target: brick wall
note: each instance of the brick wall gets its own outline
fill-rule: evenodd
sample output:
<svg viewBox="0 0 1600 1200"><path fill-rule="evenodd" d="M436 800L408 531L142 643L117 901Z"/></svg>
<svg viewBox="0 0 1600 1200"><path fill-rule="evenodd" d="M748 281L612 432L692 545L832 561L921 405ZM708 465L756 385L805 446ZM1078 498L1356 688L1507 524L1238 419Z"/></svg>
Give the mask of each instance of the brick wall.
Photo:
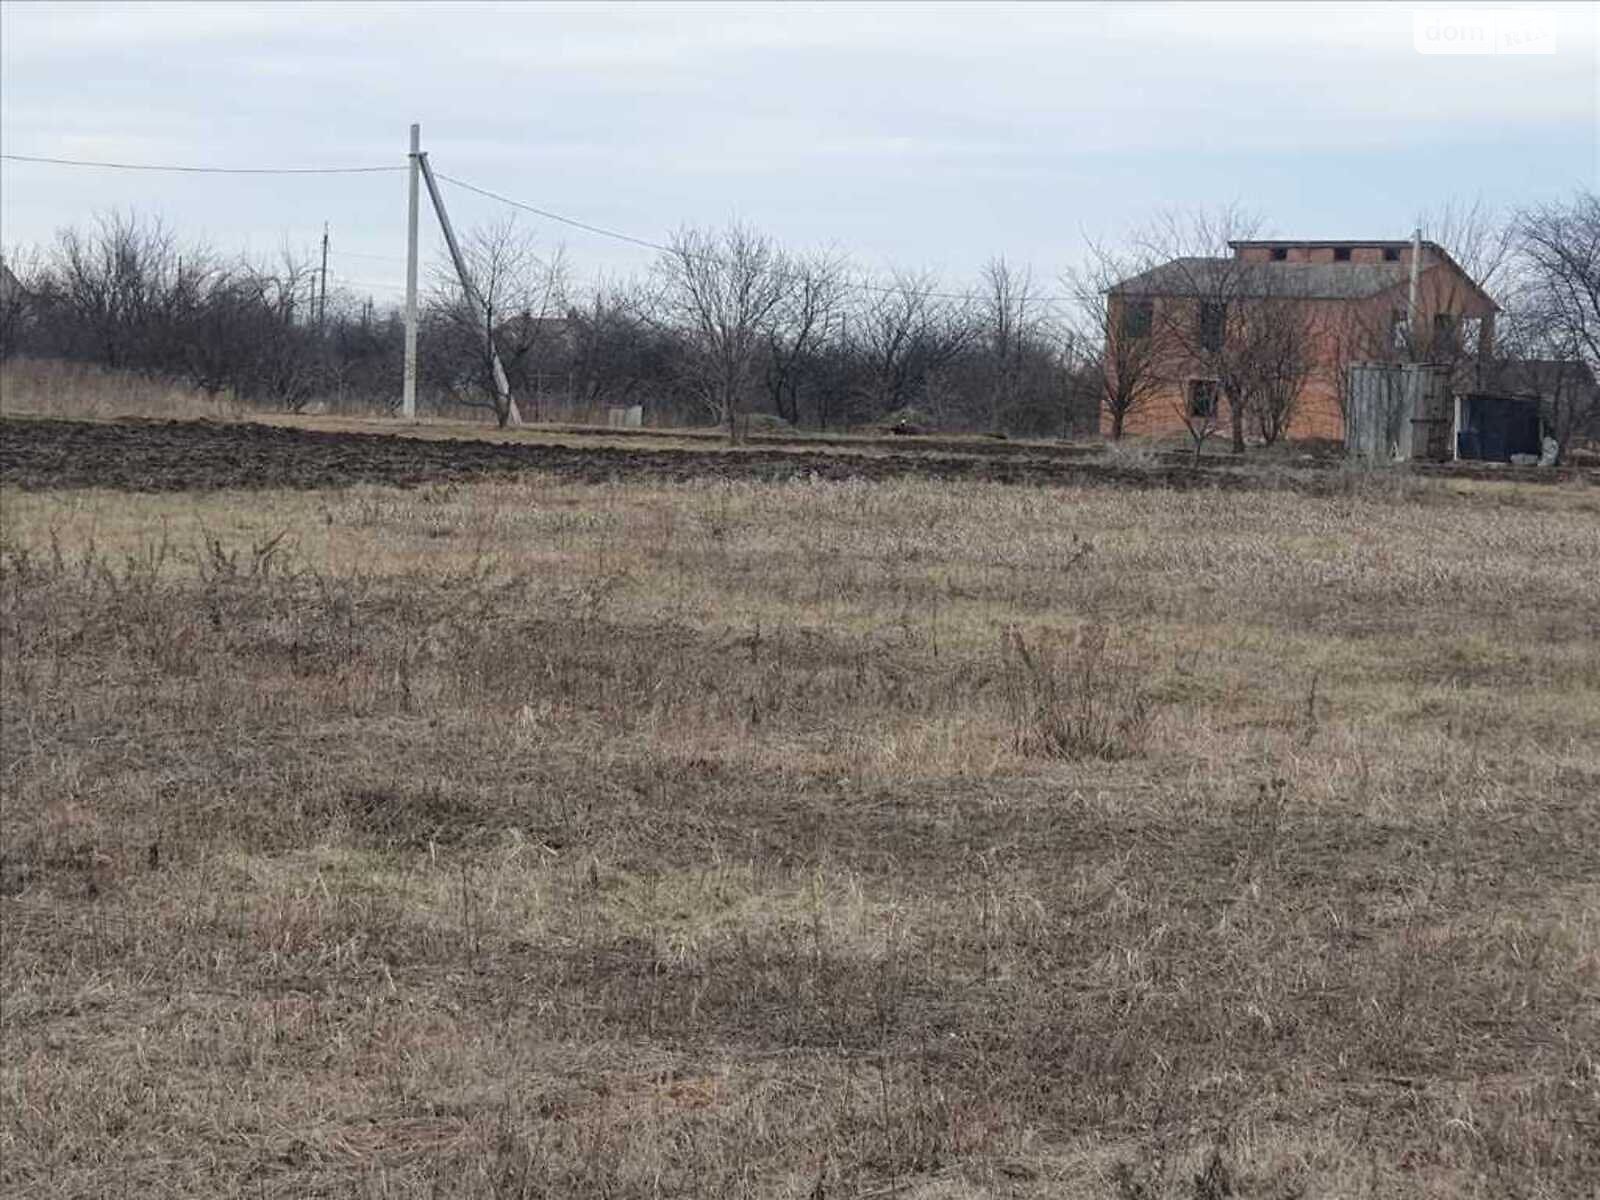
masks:
<svg viewBox="0 0 1600 1200"><path fill-rule="evenodd" d="M1391 324L1397 313L1403 317L1409 304L1409 282L1373 296L1356 300L1308 299L1308 319L1317 336L1312 353L1313 373L1300 400L1288 437L1342 440L1344 431L1339 400L1339 381L1344 366L1352 362L1385 360L1393 355ZM1425 338L1432 336L1433 316L1440 313L1482 321L1479 350L1487 351L1492 344L1494 308L1450 262L1437 262L1424 268L1419 283L1419 324ZM1125 434L1182 435L1186 429L1187 382L1207 375L1202 364L1174 349L1162 364L1163 386L1124 422ZM1158 297L1153 336L1158 336L1164 320L1186 319L1182 312L1173 313L1167 306L1186 303L1191 310L1195 302ZM1109 307L1113 332L1121 329L1121 298L1113 296ZM1268 247L1241 247L1241 255L1267 254ZM1224 399L1218 419L1225 428L1229 417ZM1110 432L1110 419L1102 413L1101 432ZM1417 353L1425 356L1430 349L1425 343ZM1332 247L1308 249L1326 251L1331 259Z"/></svg>

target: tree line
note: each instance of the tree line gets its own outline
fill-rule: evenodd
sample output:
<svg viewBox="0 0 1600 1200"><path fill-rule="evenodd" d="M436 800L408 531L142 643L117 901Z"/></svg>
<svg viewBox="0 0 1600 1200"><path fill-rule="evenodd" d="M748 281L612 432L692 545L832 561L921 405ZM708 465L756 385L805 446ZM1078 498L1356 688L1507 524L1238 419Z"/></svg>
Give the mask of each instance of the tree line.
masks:
<svg viewBox="0 0 1600 1200"><path fill-rule="evenodd" d="M320 298L310 261L285 252L275 263L226 258L199 244L186 244L160 221L108 213L87 229L63 228L50 246L10 257L6 263L17 284L0 290L0 360L21 354L83 363L183 382L215 398L226 393L241 401L298 411L315 398L341 393L372 398L390 393L404 333L399 312L381 313L348 295Z"/></svg>
<svg viewBox="0 0 1600 1200"><path fill-rule="evenodd" d="M917 427L1055 436L1094 431L1097 419L1092 346L1047 301L1029 272L996 258L983 271L981 291L947 291L933 274L904 272L869 283L839 254L793 255L747 226L679 231L640 277L579 288L564 250L545 251L529 232L510 221L469 231L461 242L476 294L468 296L448 262L435 266L420 296L418 404L426 410L477 409L505 424L511 413L493 372L496 357L520 413L535 419L641 404L661 423L717 423L738 435L761 416L804 428L837 429L884 421ZM181 240L159 220L107 213L86 229L65 228L51 245L9 259L21 289L0 298L0 356L52 357L179 380L209 394L297 412L316 402L343 409L393 409L399 401L404 347L403 313L338 288L321 294L314 261L286 252L270 262L231 259Z"/></svg>
<svg viewBox="0 0 1600 1200"><path fill-rule="evenodd" d="M1110 287L1162 264L1177 264L1203 316L1174 328L1188 356L1212 365L1234 448L1283 436L1332 336L1335 359L1370 360L1377 346L1402 358L1422 351L1391 340L1392 330L1311 330L1293 295L1265 295L1246 269L1228 260L1227 240L1253 237L1260 221L1231 210L1172 214L1113 246L1092 245L1083 263L1044 285L1027 269L995 257L974 280L949 283L924 270L870 277L837 252L794 253L748 225L679 230L638 277L578 287L568 256L510 221L470 230L462 244L476 295L468 296L448 262L430 272L419 321L419 404L426 410L476 409L504 424L513 415L495 376L496 358L520 412L533 419L593 415L605 407L645 405L656 423L717 423L740 437L754 419L826 431L872 424L1038 436L1121 435L1126 423L1157 396L1163 367L1147 339L1117 337ZM297 411L313 403L371 412L399 404L404 341L402 313L342 289L323 292L312 259L287 252L268 262L231 258L182 240L159 220L109 213L9 262L21 286L0 293L0 355L54 357L180 380L209 394ZM1600 373L1600 197L1588 192L1498 217L1473 207L1438 213L1427 230L1502 307L1493 351L1498 365L1532 359L1582 363ZM1591 393L1569 388L1572 399L1548 421L1564 441L1600 420ZM1192 435L1209 437L1223 408L1202 398L1183 413ZM1459 338L1447 351L1481 370L1481 349Z"/></svg>

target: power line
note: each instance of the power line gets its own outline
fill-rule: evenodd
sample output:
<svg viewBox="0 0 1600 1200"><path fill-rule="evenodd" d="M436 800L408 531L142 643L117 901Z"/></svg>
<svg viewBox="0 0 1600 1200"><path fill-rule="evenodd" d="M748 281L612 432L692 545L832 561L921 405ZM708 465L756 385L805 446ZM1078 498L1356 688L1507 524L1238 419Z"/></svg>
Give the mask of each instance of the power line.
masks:
<svg viewBox="0 0 1600 1200"><path fill-rule="evenodd" d="M0 160L72 167L168 173L259 176L336 175L390 173L408 170L406 165L346 167L268 168L198 166L117 162L9 154L0 154ZM440 172L434 172L439 179L480 196L555 222L599 236L658 252L676 253L672 247L662 243L573 218L507 196ZM844 289L883 295L914 295L927 298L969 302L985 299L981 295L900 287L846 280L841 285ZM1038 303L1049 304L1073 301L1074 296L1035 296ZM345 256L395 262L403 260L343 251ZM711 261L721 261L708 256L699 256Z"/></svg>
<svg viewBox="0 0 1600 1200"><path fill-rule="evenodd" d="M331 248L330 253L335 257L353 258L399 264L404 265L407 261L404 257L399 256L381 255Z"/></svg>
<svg viewBox="0 0 1600 1200"><path fill-rule="evenodd" d="M0 154L0 159L11 161L63 166L138 171L195 174L242 175L336 175L399 172L407 169L404 165L348 167L263 168L196 166L128 163L92 160L83 160L11 154Z"/></svg>
<svg viewBox="0 0 1600 1200"><path fill-rule="evenodd" d="M666 245L571 218L516 200L452 177L442 172L434 171L438 178L464 189L541 217L612 239L626 242L655 251L670 252L670 248Z"/></svg>
<svg viewBox="0 0 1600 1200"><path fill-rule="evenodd" d="M437 177L456 186L544 218L599 235L660 252L677 253L672 248L664 244L574 219L516 200L452 177L441 172L435 172ZM853 289L893 294L904 290L863 283L846 282L845 286ZM964 300L975 297L948 293L918 292L927 297ZM721 260L703 256L714 262Z"/></svg>
<svg viewBox="0 0 1600 1200"><path fill-rule="evenodd" d="M656 251L675 254L680 252L665 244L578 220L517 200L453 177L435 170L436 177L458 187L540 217L602 236ZM892 295L916 295L928 298L961 301L978 301L986 297L969 293L954 293L888 286L854 281L844 281L841 286L850 290ZM1073 297L1055 296L1040 296L1035 298L1038 302L1046 304L1068 301ZM697 256L713 262L722 261L710 256ZM793 272L800 277L804 277L804 272Z"/></svg>

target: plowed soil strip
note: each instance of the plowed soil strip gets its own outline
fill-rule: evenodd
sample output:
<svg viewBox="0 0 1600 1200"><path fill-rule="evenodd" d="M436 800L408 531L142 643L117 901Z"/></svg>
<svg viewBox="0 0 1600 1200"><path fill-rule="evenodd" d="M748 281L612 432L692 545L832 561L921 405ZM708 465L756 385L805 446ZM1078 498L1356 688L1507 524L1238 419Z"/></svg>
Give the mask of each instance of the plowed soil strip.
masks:
<svg viewBox="0 0 1600 1200"><path fill-rule="evenodd" d="M428 440L380 434L313 431L245 423L173 422L94 423L8 418L0 429L0 481L30 490L88 488L157 492L233 489L316 489L366 483L404 486L489 479L535 472L577 482L722 479L756 481L922 478L966 479L1048 485L1099 482L1139 487L1228 484L1230 477L1185 469L1132 470L1098 463L984 459L918 454L892 454L879 457L750 449L739 452L558 446L466 440Z"/></svg>
<svg viewBox="0 0 1600 1200"><path fill-rule="evenodd" d="M257 424L171 421L79 422L9 417L0 424L0 482L30 490L98 488L137 492L166 492L235 489L321 489L365 483L403 486L503 478L531 471L573 482L602 483L618 480L677 482L710 479L757 481L926 478L1059 486L1093 484L1139 488L1282 488L1317 493L1338 486L1327 469L1240 471L1217 465L1128 468L1097 461L896 452L879 456L767 450L700 451L410 438L378 433L316 431ZM1552 480L1567 473L1500 470L1494 476Z"/></svg>

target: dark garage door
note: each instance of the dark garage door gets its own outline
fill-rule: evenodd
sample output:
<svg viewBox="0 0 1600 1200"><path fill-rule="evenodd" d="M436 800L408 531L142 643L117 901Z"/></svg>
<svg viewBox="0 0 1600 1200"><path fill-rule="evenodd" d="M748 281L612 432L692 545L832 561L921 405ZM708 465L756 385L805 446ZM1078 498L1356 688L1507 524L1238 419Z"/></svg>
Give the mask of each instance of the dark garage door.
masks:
<svg viewBox="0 0 1600 1200"><path fill-rule="evenodd" d="M1538 455L1541 450L1538 401L1529 399L1475 395L1463 396L1462 425L1458 440L1458 453L1460 458L1508 462L1512 454Z"/></svg>

